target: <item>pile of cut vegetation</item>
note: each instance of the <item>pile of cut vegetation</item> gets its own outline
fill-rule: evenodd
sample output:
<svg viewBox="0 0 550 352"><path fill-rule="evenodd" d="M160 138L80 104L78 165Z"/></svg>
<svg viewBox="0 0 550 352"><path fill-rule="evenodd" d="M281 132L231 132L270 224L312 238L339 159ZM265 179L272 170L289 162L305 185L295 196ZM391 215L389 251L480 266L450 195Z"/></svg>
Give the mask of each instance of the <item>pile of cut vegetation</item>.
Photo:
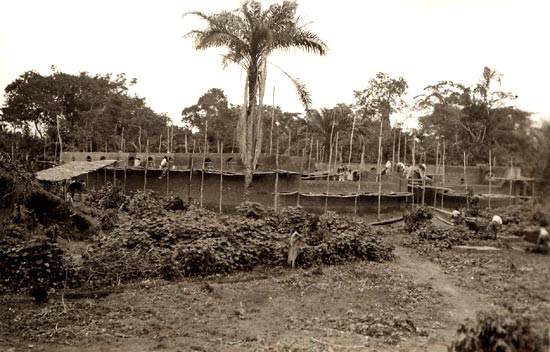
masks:
<svg viewBox="0 0 550 352"><path fill-rule="evenodd" d="M536 330L529 318L523 315L510 313L480 312L475 320L467 320L461 325L457 331L458 336L448 349L451 352L490 352L495 351L518 352L522 351L537 352L542 352L547 351L550 347L550 339L548 327L545 331Z"/></svg>
<svg viewBox="0 0 550 352"><path fill-rule="evenodd" d="M83 257L83 263L70 267L69 282L70 286L104 287L146 278L176 279L180 277L222 274L238 270L250 270L256 266L288 266L291 259L297 267L307 267L317 264L340 264L356 260L385 261L394 259L393 246L383 242L373 229L361 220L354 221L329 212L321 217L307 212L299 207L278 211L268 210L254 211L252 216L235 215L227 216L204 210L195 209L173 212L162 210L141 213L121 220L111 232L99 235Z"/></svg>

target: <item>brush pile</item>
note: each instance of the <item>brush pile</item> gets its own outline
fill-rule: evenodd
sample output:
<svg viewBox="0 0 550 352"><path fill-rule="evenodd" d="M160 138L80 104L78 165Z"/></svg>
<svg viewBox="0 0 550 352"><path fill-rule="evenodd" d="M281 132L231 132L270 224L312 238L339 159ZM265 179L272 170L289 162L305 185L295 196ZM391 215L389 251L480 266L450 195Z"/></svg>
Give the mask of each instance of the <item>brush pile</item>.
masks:
<svg viewBox="0 0 550 352"><path fill-rule="evenodd" d="M498 314L494 312L481 312L475 321L468 320L457 329L457 337L448 350L452 352L488 352L497 351L518 352L522 351L537 352L542 352L547 351L550 346L548 339L548 330L544 333L536 331L527 317L516 314Z"/></svg>
<svg viewBox="0 0 550 352"><path fill-rule="evenodd" d="M241 216L226 216L204 210L195 210L173 212L161 211L145 212L122 221L110 233L97 236L95 244L84 254L82 265L72 267L68 282L72 286L104 287L146 278L161 277L169 280L187 276L200 276L227 273L238 270L250 270L256 266L283 266L287 260L290 234L297 230L300 235L296 265L300 267L307 267L317 264L339 264L355 260L387 261L393 259L393 247L383 242L373 229L361 221L355 222L330 213L320 217L306 212L301 208L289 208L279 212L265 210L265 215L257 219Z"/></svg>

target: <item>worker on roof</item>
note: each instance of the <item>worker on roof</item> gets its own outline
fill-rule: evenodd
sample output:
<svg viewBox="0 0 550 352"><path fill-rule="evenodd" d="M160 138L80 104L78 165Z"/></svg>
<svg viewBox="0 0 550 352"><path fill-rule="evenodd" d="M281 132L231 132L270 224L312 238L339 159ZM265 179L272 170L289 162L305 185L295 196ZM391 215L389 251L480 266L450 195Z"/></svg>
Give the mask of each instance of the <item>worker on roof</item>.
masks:
<svg viewBox="0 0 550 352"><path fill-rule="evenodd" d="M492 234L494 239L496 239L502 228L502 224L503 224L502 218L498 215L494 215L487 227L487 233Z"/></svg>

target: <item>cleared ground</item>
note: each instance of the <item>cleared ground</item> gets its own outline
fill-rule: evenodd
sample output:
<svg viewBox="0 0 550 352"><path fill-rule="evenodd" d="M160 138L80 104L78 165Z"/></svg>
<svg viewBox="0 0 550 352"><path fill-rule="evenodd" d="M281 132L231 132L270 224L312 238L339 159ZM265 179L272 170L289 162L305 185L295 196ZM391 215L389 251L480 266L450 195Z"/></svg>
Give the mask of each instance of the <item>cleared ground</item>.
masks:
<svg viewBox="0 0 550 352"><path fill-rule="evenodd" d="M2 297L0 308L0 351L306 351L355 351L360 350L393 351L445 351L460 323L480 310L494 309L528 313L538 327L547 325L550 314L550 257L525 252L523 241L492 241L501 251L486 252L406 247L406 236L396 226L385 239L395 244L398 259L388 263L357 262L339 266L314 267L307 270L268 269L258 268L251 272L197 279L187 279L173 283L162 281L144 281L124 288L103 298L85 299L63 299L58 296L43 306L32 305L30 298Z"/></svg>

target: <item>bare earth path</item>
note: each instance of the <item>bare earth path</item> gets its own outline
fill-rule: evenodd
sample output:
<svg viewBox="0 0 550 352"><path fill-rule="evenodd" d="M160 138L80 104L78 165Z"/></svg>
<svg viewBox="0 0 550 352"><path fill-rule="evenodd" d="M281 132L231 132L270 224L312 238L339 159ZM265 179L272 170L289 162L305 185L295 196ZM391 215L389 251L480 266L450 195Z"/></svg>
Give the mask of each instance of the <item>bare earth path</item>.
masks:
<svg viewBox="0 0 550 352"><path fill-rule="evenodd" d="M444 320L444 327L440 332L437 337L432 337L428 342L429 350L437 350L446 351L446 347L452 340L455 335L457 327L467 318L474 318L477 311L483 310L488 308L484 302L488 302L487 298L476 292L462 288L454 284L452 278L445 274L440 267L436 264L420 257L411 249L400 246L396 246L395 253L399 256L396 264L401 271L410 275L415 283L420 285L429 284L440 296L443 302L443 307L447 307L442 313Z"/></svg>

